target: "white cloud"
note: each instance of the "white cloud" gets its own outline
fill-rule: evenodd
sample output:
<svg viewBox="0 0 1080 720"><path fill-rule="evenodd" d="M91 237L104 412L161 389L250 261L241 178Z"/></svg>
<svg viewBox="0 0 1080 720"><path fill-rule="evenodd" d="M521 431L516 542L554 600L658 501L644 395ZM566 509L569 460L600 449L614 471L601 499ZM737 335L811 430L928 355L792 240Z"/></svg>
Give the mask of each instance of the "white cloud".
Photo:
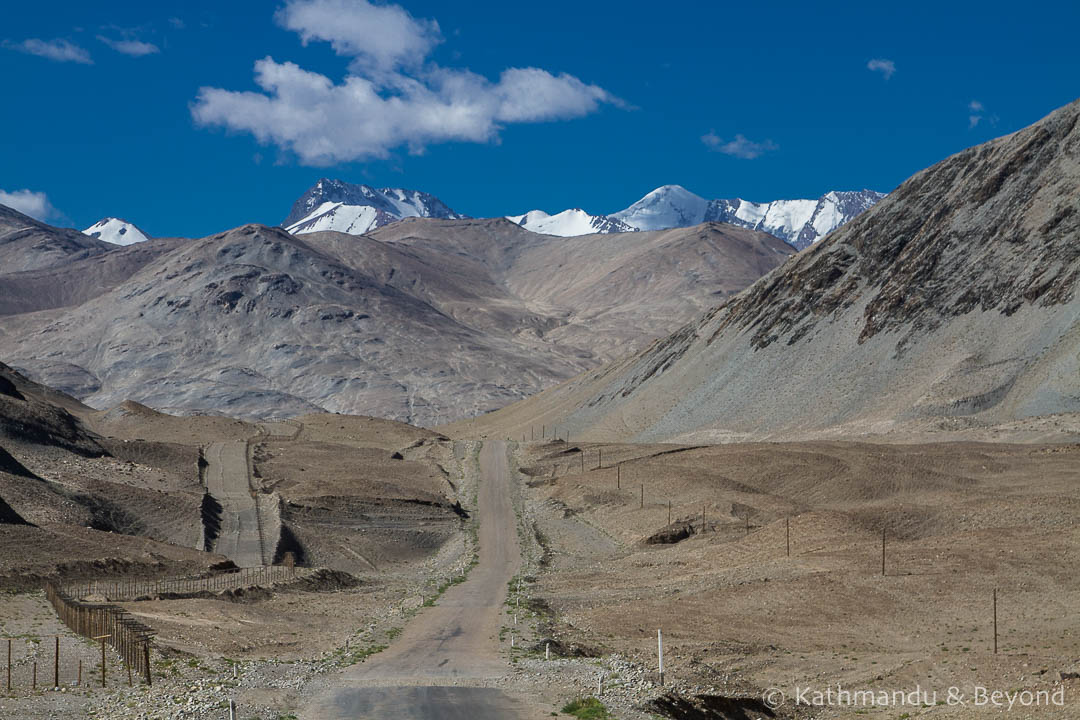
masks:
<svg viewBox="0 0 1080 720"><path fill-rule="evenodd" d="M52 206L44 192L36 192L26 189L9 192L0 189L0 205L6 206L31 217L43 221L59 215L56 209Z"/></svg>
<svg viewBox="0 0 1080 720"><path fill-rule="evenodd" d="M182 19L178 17L171 17L167 19L169 23L174 29L180 30L185 29L186 25Z"/></svg>
<svg viewBox="0 0 1080 720"><path fill-rule="evenodd" d="M98 34L97 39L111 48L116 51L130 56L137 57L159 53L160 49L155 44L140 41L133 39L115 40Z"/></svg>
<svg viewBox="0 0 1080 720"><path fill-rule="evenodd" d="M25 53L47 58L59 62L74 62L84 64L93 64L90 54L83 48L63 39L57 39L46 41L35 38L31 38L19 43L5 43L5 46L18 50Z"/></svg>
<svg viewBox="0 0 1080 720"><path fill-rule="evenodd" d="M588 115L605 103L623 106L620 100L601 88L564 73L556 75L540 68L509 68L495 81L463 69L443 68L425 59L441 38L435 20L416 20L398 5L374 6L364 0L291 0L275 15L279 23L298 32L305 42L327 40L339 55L351 57L350 72L340 84L291 62L278 63L270 56L255 62L255 81L261 92L242 92L210 87L201 88L190 112L198 124L251 133L262 143L273 143L296 154L303 164L320 165L386 156L400 146L420 154L428 144L451 141L492 142L506 124L566 119Z"/></svg>
<svg viewBox="0 0 1080 720"><path fill-rule="evenodd" d="M353 58L353 68L389 71L401 67L416 67L442 39L438 24L435 20L417 20L399 5L374 5L364 0L290 0L276 13L275 18L281 26L299 33L304 44L318 40L330 42L337 55Z"/></svg>
<svg viewBox="0 0 1080 720"><path fill-rule="evenodd" d="M896 67L894 61L888 59L876 58L868 61L867 65L867 69L874 72L880 72L886 80L890 79L896 71Z"/></svg>
<svg viewBox="0 0 1080 720"><path fill-rule="evenodd" d="M752 141L741 134L737 134L733 140L726 142L711 131L700 138L710 150L745 159L754 159L766 153L779 149L777 145L770 140L759 142Z"/></svg>
<svg viewBox="0 0 1080 720"><path fill-rule="evenodd" d="M969 129L975 129L985 118L991 126L996 126L999 120L997 114L986 115L986 109L983 103L977 100L971 100L967 105L969 125Z"/></svg>

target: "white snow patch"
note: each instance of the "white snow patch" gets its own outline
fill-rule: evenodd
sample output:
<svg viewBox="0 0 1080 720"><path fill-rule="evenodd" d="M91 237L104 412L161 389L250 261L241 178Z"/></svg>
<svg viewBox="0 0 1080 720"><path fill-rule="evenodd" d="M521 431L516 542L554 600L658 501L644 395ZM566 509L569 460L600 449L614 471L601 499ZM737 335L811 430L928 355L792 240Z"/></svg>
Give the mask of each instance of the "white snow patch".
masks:
<svg viewBox="0 0 1080 720"><path fill-rule="evenodd" d="M118 218L104 218L82 232L87 235L112 244L125 246L147 241L149 237L133 224Z"/></svg>

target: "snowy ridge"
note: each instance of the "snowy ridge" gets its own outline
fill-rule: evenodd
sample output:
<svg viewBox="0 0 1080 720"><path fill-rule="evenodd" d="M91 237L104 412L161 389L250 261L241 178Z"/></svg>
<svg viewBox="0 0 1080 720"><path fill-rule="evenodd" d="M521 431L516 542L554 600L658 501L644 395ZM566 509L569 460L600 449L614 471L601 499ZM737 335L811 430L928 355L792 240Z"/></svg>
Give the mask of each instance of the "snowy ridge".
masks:
<svg viewBox="0 0 1080 720"><path fill-rule="evenodd" d="M120 218L106 217L83 231L83 233L102 241L124 246L146 241L151 238L134 224Z"/></svg>
<svg viewBox="0 0 1080 720"><path fill-rule="evenodd" d="M692 226L708 221L722 222L765 232L784 240L798 249L807 247L877 203L886 195L874 191L830 192L817 199L795 199L756 203L738 198L708 200L678 185L664 185L650 192L626 209L607 215L593 214L576 207L553 215L540 210L505 217L524 228L540 234L567 237L591 234L659 230ZM326 231L361 234L408 217L463 219L467 217L454 211L433 195L419 191L396 188L376 188L323 178L296 201L282 226L292 234Z"/></svg>
<svg viewBox="0 0 1080 720"><path fill-rule="evenodd" d="M704 220L724 222L763 231L785 240L800 250L813 244L835 229L874 205L886 195L874 191L863 190L859 191L832 191L816 200L779 200L766 203L754 203L740 199L711 201Z"/></svg>
<svg viewBox="0 0 1080 720"><path fill-rule="evenodd" d="M366 185L358 185L324 178L320 180L294 203L292 210L282 225L290 233L297 234L330 230L352 234L361 234L406 217L460 219L466 217L453 211L435 196L419 191L396 188L376 189Z"/></svg>
<svg viewBox="0 0 1080 720"><path fill-rule="evenodd" d="M736 198L708 201L678 185L667 185L656 189L629 207L610 216L640 230L658 230L695 225L707 221L722 222L766 232L782 239L799 249L807 247L878 202L885 194L867 190L852 192L830 192L818 199L798 199L756 203Z"/></svg>
<svg viewBox="0 0 1080 720"><path fill-rule="evenodd" d="M564 237L568 237L599 233L608 233L631 232L637 230L620 221L606 216L592 215L579 208L574 208L552 215L540 210L534 210L519 216L507 216L507 219L535 233Z"/></svg>

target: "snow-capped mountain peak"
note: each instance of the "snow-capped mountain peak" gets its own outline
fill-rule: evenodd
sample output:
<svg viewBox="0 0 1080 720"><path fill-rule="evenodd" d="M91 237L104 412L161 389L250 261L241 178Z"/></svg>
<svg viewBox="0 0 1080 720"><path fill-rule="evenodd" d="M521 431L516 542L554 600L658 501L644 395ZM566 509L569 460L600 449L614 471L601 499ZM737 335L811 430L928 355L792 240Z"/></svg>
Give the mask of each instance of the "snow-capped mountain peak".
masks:
<svg viewBox="0 0 1080 720"><path fill-rule="evenodd" d="M519 216L506 216L509 220L533 232L563 237L568 237L598 233L613 233L634 231L636 229L608 216L590 214L579 208L574 208L552 215L540 210L534 210Z"/></svg>
<svg viewBox="0 0 1080 720"><path fill-rule="evenodd" d="M678 185L664 185L646 194L643 198L624 210L610 216L640 230L655 230L696 225L704 221L708 201Z"/></svg>
<svg viewBox="0 0 1080 720"><path fill-rule="evenodd" d="M132 223L119 218L105 217L82 232L87 235L109 243L126 246L149 240L150 236L145 233Z"/></svg>
<svg viewBox="0 0 1080 720"><path fill-rule="evenodd" d="M294 203L292 210L282 225L288 232L296 234L331 230L353 234L360 234L406 217L424 217L458 219L466 217L455 212L434 196L423 192L398 188L377 188L324 178L320 180Z"/></svg>
<svg viewBox="0 0 1080 720"><path fill-rule="evenodd" d="M857 191L832 191L815 200L806 199L778 200L766 203L755 203L737 198L715 200L709 203L704 220L729 223L766 232L785 240L800 250L816 242L830 232L878 202L885 194L867 190Z"/></svg>

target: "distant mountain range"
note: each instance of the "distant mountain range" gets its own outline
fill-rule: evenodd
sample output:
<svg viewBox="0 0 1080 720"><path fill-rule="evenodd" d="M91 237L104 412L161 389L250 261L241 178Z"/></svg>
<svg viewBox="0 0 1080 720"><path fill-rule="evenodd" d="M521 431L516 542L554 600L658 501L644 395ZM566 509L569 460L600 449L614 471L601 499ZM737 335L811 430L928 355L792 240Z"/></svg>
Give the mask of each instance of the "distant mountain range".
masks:
<svg viewBox="0 0 1080 720"><path fill-rule="evenodd" d="M677 185L667 185L656 189L624 210L608 215L596 215L576 207L553 215L539 209L506 218L534 233L564 237L592 234L660 230L694 226L706 222L722 222L769 233L802 250L878 202L885 194L867 190L852 192L830 192L815 200L779 200L766 203L756 203L738 199L707 200ZM418 191L394 188L378 189L337 180L321 179L298 200L282 226L293 234L331 230L360 235L407 217L425 217L449 219L466 218L432 195Z"/></svg>
<svg viewBox="0 0 1080 720"><path fill-rule="evenodd" d="M678 185L665 185L654 190L625 209L609 215L592 214L578 207L553 214L538 209L505 218L534 233L561 237L657 230L690 227L706 222L720 222L765 232L789 243L797 249L804 249L877 203L885 194L869 190L829 192L817 199L777 200L760 204L740 199L707 200ZM468 219L467 215L456 212L435 196L421 191L398 188L377 188L323 177L294 203L282 227L293 235L331 230L359 236L405 218ZM147 240L151 237L129 221L108 216L83 232L111 244L128 245Z"/></svg>

